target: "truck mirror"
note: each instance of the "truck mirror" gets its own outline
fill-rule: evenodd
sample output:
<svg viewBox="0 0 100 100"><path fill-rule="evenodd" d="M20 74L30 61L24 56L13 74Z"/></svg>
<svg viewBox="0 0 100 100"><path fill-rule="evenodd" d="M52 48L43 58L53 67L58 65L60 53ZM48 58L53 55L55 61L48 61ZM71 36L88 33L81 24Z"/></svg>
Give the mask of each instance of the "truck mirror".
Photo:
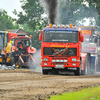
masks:
<svg viewBox="0 0 100 100"><path fill-rule="evenodd" d="M81 42L85 41L84 40L84 36L82 34L81 36Z"/></svg>
<svg viewBox="0 0 100 100"><path fill-rule="evenodd" d="M39 37L39 41L43 40L42 39L42 32L44 31L40 31Z"/></svg>
<svg viewBox="0 0 100 100"><path fill-rule="evenodd" d="M39 41L43 40L42 39L42 34L40 32L39 37Z"/></svg>

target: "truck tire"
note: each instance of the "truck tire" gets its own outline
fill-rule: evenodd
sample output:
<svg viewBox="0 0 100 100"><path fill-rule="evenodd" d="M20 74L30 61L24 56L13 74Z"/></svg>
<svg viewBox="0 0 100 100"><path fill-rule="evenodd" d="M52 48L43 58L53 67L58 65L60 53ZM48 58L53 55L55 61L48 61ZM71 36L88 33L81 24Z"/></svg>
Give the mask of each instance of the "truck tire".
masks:
<svg viewBox="0 0 100 100"><path fill-rule="evenodd" d="M77 70L73 73L78 76L81 75L82 71L81 73L81 59L80 61L80 65L78 69L77 67Z"/></svg>
<svg viewBox="0 0 100 100"><path fill-rule="evenodd" d="M80 68L78 68L77 71L74 72L75 75L79 76L80 74Z"/></svg>
<svg viewBox="0 0 100 100"><path fill-rule="evenodd" d="M49 72L49 70L45 69L44 70L42 66L42 73L44 74L48 74Z"/></svg>

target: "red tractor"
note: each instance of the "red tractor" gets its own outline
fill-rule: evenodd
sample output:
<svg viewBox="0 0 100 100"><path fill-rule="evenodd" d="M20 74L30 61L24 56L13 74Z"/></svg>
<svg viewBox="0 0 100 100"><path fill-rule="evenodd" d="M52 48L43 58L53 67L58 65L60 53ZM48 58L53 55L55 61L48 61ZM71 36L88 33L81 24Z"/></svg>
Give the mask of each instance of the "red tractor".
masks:
<svg viewBox="0 0 100 100"><path fill-rule="evenodd" d="M21 63L21 62L20 60L18 64L15 64L17 68L26 67L24 68L31 67L33 69L35 69L34 64L35 60L33 59L33 55L36 51L36 49L30 45L32 44L31 40L31 35L30 37L26 35L22 35L21 34L17 35L17 37L13 37L12 48L12 54L15 50L15 47L19 47L18 48L21 53L21 56L24 62L25 63ZM19 44L22 40L24 44L22 48L20 50ZM13 60L13 57L11 57L12 59L10 60Z"/></svg>

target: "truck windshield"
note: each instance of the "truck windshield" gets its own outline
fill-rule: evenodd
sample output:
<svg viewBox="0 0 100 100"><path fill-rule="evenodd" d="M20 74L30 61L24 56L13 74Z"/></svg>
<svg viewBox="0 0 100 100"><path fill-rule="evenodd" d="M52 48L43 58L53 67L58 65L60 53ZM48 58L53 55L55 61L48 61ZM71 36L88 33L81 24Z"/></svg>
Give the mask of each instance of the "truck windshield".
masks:
<svg viewBox="0 0 100 100"><path fill-rule="evenodd" d="M22 40L24 41L19 40L15 40L14 43L16 46L21 42L25 45L23 46L30 46L30 41L28 40Z"/></svg>
<svg viewBox="0 0 100 100"><path fill-rule="evenodd" d="M46 42L64 42L73 43L77 43L78 41L78 31L47 31L49 32L44 32L43 41Z"/></svg>

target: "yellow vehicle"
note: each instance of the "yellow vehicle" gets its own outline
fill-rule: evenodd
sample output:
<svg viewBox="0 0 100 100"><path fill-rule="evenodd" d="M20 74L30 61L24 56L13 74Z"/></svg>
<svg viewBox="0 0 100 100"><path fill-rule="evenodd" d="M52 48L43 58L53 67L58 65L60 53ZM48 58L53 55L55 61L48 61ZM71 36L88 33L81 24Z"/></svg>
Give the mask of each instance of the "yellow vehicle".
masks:
<svg viewBox="0 0 100 100"><path fill-rule="evenodd" d="M1 53L5 46L9 56L10 52L11 54L11 43L12 35L16 37L18 35L16 33L12 33L3 31L0 31L0 65L2 62L2 53ZM10 56L7 57L7 63L5 64L10 65L11 65L10 60Z"/></svg>

